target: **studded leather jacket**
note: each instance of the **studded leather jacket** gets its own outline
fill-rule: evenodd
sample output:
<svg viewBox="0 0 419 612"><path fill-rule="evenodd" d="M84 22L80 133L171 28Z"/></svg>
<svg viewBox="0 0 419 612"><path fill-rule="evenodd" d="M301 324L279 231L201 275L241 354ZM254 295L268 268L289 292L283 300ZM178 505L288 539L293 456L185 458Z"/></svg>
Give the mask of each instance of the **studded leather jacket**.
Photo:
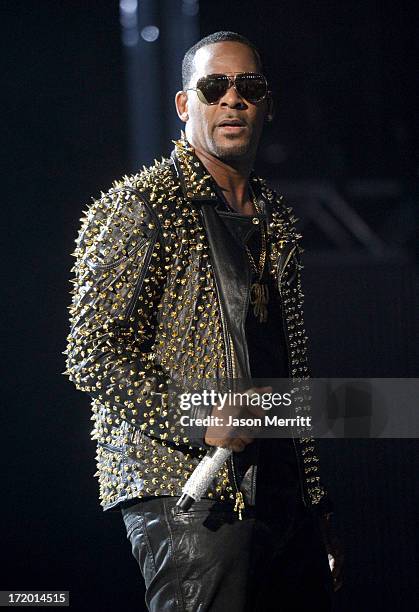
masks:
<svg viewBox="0 0 419 612"><path fill-rule="evenodd" d="M70 325L66 351L66 374L77 388L91 396L93 428L91 436L97 443L97 473L103 510L114 508L124 501L145 496L180 495L185 482L209 448L204 441L205 428L192 440L179 425L177 410L170 402L169 384L194 379L250 378L248 350L244 330L249 297L250 273L243 243L257 229L258 217L242 217L242 223L229 223L228 214L221 220L214 208L217 197L214 181L182 136L170 157L134 175L125 176L88 206L76 242ZM307 338L303 318L303 294L301 288L301 249L292 211L261 178L251 175L251 185L267 225L267 246L270 268L282 300L283 324L287 348L290 378L301 380L310 376L307 361ZM241 494L245 505L255 505L257 484L257 439L241 453L235 453L220 470L207 494L209 498L233 502ZM293 441L300 478L302 500L306 506L324 512L332 507L320 478L314 439L303 438Z"/></svg>

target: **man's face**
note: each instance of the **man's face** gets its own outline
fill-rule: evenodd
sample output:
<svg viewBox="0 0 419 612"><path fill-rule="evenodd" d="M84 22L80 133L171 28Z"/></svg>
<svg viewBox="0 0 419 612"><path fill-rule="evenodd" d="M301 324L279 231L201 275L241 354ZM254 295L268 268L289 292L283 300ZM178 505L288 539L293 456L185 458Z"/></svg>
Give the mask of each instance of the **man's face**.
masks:
<svg viewBox="0 0 419 612"><path fill-rule="evenodd" d="M186 125L186 135L191 144L226 162L252 161L256 153L267 111L267 103L266 99L256 105L247 101L238 94L235 87L231 86L215 105L207 105L200 101L195 90L178 95L177 104L180 117L182 110L188 117ZM241 43L228 41L208 45L198 50L194 59L194 73L188 87L195 87L199 78L214 73L231 75L241 72L261 72L251 48ZM229 120L238 119L243 125L233 127L220 125Z"/></svg>

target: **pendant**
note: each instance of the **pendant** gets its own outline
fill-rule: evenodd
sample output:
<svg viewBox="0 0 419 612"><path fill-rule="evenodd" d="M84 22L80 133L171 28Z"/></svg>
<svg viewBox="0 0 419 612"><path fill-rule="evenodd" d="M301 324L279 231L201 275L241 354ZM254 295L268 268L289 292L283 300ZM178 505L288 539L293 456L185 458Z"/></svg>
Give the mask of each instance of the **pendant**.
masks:
<svg viewBox="0 0 419 612"><path fill-rule="evenodd" d="M255 316L259 321L261 323L267 321L268 315L267 305L269 300L269 292L267 284L263 284L259 282L253 282L250 288L250 302L253 306L253 311Z"/></svg>

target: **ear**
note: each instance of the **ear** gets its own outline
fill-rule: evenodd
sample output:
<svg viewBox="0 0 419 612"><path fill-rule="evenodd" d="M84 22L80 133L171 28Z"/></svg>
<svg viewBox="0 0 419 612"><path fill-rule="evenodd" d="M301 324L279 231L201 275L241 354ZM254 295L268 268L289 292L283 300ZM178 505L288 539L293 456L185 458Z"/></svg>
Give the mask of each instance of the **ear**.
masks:
<svg viewBox="0 0 419 612"><path fill-rule="evenodd" d="M267 111L266 116L265 118L266 122L270 122L273 120L275 112L274 103L274 102L271 91L268 91L267 98L266 97L267 107Z"/></svg>
<svg viewBox="0 0 419 612"><path fill-rule="evenodd" d="M182 121L186 123L189 119L188 112L188 97L186 91L177 91L175 98L175 102L177 113L179 117Z"/></svg>

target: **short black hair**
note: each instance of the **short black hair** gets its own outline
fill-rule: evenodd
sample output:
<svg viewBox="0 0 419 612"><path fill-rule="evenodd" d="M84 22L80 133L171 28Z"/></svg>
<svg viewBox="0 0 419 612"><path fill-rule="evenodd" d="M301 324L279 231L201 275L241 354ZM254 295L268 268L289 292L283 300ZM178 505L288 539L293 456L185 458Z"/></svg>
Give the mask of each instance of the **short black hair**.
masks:
<svg viewBox="0 0 419 612"><path fill-rule="evenodd" d="M216 43L229 41L242 43L250 48L253 52L260 70L262 70L262 64L259 52L255 45L245 37L237 33L228 31L219 31L203 38L186 51L182 63L182 86L185 91L188 86L193 73L193 63L196 52L201 48Z"/></svg>

